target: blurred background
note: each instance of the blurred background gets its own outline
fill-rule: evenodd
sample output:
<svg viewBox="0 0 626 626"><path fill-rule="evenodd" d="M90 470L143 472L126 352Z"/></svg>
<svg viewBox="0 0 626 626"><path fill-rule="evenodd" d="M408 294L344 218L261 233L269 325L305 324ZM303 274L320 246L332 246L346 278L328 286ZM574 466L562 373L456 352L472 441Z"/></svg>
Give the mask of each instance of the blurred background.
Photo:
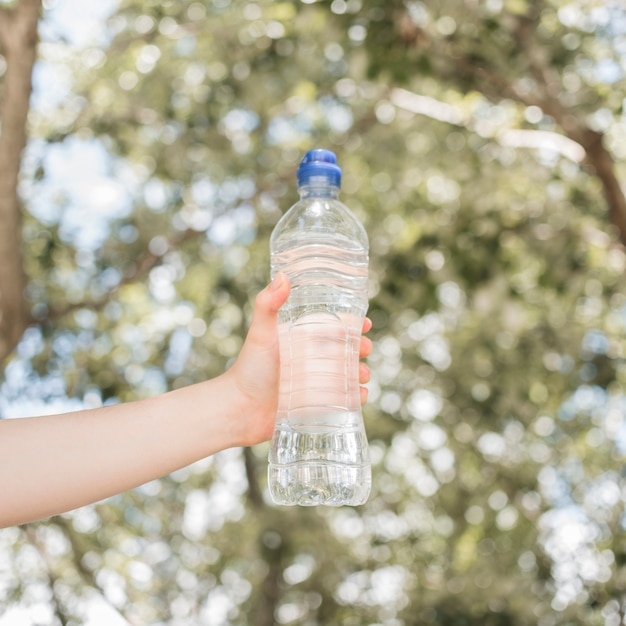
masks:
<svg viewBox="0 0 626 626"><path fill-rule="evenodd" d="M617 626L626 623L626 480L626 275L626 6L619 0L289 0L117 1L45 0L38 26L40 37L19 183L22 255L27 297L20 339L2 355L0 416L10 418L116 403L153 395L217 375L233 361L245 338L253 297L269 280L268 236L280 216L296 200L295 169L305 150L321 146L335 151L344 171L342 199L362 220L370 237L371 384L364 413L373 463L373 492L367 504L357 508L282 508L271 505L266 491L267 445L227 451L135 490L41 523L0 530L0 626L237 625ZM12 57L0 48L0 97L6 97ZM34 1L0 2L2 20Z"/></svg>

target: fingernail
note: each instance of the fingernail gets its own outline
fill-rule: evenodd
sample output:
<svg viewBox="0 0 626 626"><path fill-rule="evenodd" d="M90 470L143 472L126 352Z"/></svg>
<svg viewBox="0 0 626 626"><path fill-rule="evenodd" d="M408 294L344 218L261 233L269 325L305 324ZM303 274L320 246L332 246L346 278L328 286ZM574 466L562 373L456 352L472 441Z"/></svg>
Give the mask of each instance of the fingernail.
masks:
<svg viewBox="0 0 626 626"><path fill-rule="evenodd" d="M278 273L271 282L269 286L272 291L275 291L279 289L282 283L282 274Z"/></svg>

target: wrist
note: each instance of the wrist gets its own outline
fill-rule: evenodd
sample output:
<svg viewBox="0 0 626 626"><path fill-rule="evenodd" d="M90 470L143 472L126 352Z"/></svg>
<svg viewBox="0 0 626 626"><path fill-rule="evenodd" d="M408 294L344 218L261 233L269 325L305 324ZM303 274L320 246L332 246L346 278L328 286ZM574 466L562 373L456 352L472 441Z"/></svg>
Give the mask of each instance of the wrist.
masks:
<svg viewBox="0 0 626 626"><path fill-rule="evenodd" d="M232 397L232 420L233 436L236 441L234 445L247 447L255 445L271 439L273 433L277 407L275 402L266 400L255 385L246 384L247 379L237 372L237 363L221 376L225 388Z"/></svg>

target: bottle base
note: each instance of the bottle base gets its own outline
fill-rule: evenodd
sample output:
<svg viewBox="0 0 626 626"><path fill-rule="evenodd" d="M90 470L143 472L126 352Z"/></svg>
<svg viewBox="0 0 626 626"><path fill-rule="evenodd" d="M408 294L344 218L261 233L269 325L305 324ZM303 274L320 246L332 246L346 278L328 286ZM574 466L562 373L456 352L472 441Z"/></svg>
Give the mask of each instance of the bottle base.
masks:
<svg viewBox="0 0 626 626"><path fill-rule="evenodd" d="M355 506L363 504L367 501L371 488L371 469L368 463L360 466L316 461L301 461L285 465L270 464L268 470L270 494L274 503L280 505L316 506L320 505L333 506Z"/></svg>

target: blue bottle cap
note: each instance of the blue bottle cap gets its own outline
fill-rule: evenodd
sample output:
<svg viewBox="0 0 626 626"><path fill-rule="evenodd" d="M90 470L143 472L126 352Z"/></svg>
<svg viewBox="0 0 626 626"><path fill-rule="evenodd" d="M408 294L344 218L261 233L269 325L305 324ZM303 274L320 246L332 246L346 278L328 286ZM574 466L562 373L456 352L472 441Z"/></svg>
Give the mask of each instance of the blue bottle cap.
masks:
<svg viewBox="0 0 626 626"><path fill-rule="evenodd" d="M315 149L306 153L301 162L297 171L297 175L298 187L319 184L340 187L341 183L342 170L337 164L336 155L331 151L323 149Z"/></svg>

